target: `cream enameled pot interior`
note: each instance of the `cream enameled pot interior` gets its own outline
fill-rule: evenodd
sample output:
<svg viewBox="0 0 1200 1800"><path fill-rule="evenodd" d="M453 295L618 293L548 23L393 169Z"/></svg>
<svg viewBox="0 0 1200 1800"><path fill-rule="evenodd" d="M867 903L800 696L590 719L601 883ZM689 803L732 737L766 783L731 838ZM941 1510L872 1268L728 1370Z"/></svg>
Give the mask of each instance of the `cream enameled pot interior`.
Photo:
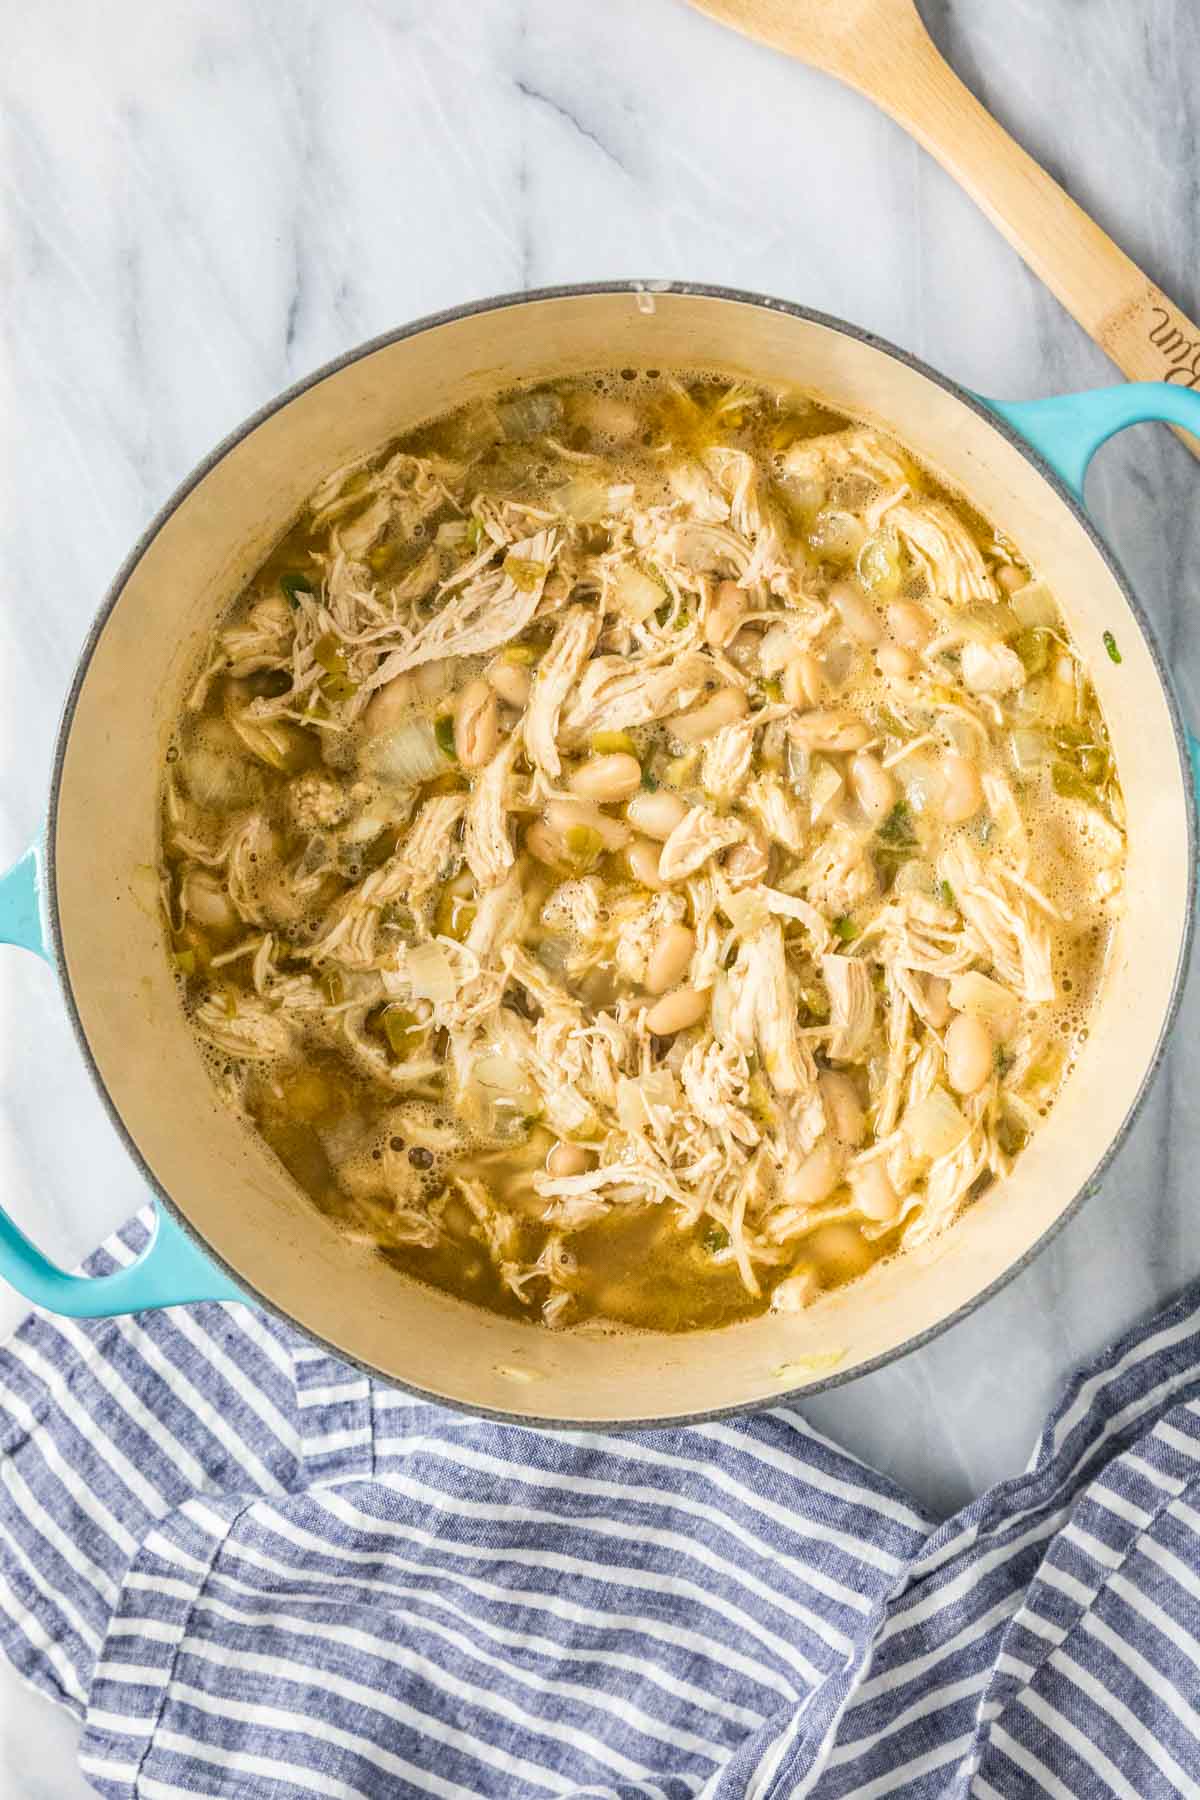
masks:
<svg viewBox="0 0 1200 1800"><path fill-rule="evenodd" d="M546 296L452 317L381 345L316 381L231 444L175 507L136 560L96 640L78 692L61 766L54 835L58 919L68 984L101 1081L157 1183L241 1282L339 1350L406 1384L475 1407L567 1420L659 1419L763 1401L828 1373L835 1353L839 1375L886 1355L961 1310L1032 1249L1087 1186L1138 1095L1155 1056L1187 932L1190 881L1188 806L1172 715L1153 657L1114 574L1083 523L1023 452L979 411L894 353L823 321L747 300L675 291L641 298L625 290ZM1129 811L1128 907L1088 1045L1053 1114L1008 1181L992 1189L943 1240L880 1269L807 1311L686 1337L572 1337L490 1316L409 1282L368 1252L350 1250L283 1173L263 1144L218 1102L180 1007L160 934L155 877L159 771L171 723L206 633L327 471L419 422L497 386L600 366L707 366L818 392L836 409L878 419L1018 541L1053 586L1091 670L1110 728ZM1114 631L1124 658L1116 667L1101 647L1103 630Z"/></svg>

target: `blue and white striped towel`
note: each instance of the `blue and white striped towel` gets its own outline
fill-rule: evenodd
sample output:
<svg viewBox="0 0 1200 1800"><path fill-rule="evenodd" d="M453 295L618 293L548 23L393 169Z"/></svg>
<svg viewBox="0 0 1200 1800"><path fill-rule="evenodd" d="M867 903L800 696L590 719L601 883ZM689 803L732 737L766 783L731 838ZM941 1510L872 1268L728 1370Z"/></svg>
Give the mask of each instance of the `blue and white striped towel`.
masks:
<svg viewBox="0 0 1200 1800"><path fill-rule="evenodd" d="M101 1795L269 1800L401 1795L759 1800L772 1796L1166 1796L1200 1791L1200 1289L1075 1379L1029 1467L938 1528L902 1493L780 1408L738 1422L649 1433L568 1436L468 1419L375 1384L250 1307L212 1304L84 1325L34 1313L0 1357L0 1642L19 1671L84 1721L82 1767ZM143 1218L92 1261L95 1273L128 1259L146 1236Z"/></svg>

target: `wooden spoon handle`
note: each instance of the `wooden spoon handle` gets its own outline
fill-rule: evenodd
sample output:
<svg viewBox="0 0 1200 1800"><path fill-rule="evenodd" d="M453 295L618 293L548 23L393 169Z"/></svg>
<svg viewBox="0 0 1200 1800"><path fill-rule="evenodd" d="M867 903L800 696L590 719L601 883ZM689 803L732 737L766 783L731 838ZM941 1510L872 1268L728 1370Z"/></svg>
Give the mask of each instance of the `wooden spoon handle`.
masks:
<svg viewBox="0 0 1200 1800"><path fill-rule="evenodd" d="M986 111L943 60L914 11L909 26L888 31L887 54L867 57L859 69L841 68L841 77L874 100L925 148L959 183L1082 326L1130 379L1167 381L1191 388L1200 387L1200 329L1176 306ZM1188 447L1200 457L1200 441L1180 432Z"/></svg>

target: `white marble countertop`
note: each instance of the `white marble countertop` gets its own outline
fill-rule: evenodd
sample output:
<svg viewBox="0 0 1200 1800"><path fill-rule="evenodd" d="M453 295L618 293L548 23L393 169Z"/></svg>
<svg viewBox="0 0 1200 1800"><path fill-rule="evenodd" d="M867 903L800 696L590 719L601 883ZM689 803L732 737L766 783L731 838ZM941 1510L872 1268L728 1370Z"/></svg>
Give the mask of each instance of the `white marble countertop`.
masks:
<svg viewBox="0 0 1200 1800"><path fill-rule="evenodd" d="M0 557L0 867L38 830L57 715L83 632L112 573L148 518L199 457L243 416L318 363L411 317L491 292L607 276L674 276L739 285L811 304L878 331L980 390L1013 399L1104 382L1110 366L943 174L862 100L721 30L674 0L345 0L326 8L306 0L167 0L154 7L49 0L9 16L0 80L3 113ZM946 1512L1025 1463L1052 1395L1073 1364L1200 1272L1200 1226L1189 1172L1200 1134L1196 1078L1200 988L1193 979L1155 1092L1096 1198L1031 1269L954 1332L886 1370L809 1404L811 1419ZM925 16L958 71L1186 310L1200 311L1195 70L1200 30L1191 0L1122 7L1065 0L927 0ZM0 958L0 1194L54 1254L80 1255L140 1202L138 1185L85 1082L47 971L11 951ZM1162 427L1140 427L1102 453L1089 496L1163 636L1192 719L1200 718L1200 470ZM74 1727L0 1669L0 1791L16 1800L67 1800L86 1791L73 1765ZM22 1309L1 1295L0 1321Z"/></svg>

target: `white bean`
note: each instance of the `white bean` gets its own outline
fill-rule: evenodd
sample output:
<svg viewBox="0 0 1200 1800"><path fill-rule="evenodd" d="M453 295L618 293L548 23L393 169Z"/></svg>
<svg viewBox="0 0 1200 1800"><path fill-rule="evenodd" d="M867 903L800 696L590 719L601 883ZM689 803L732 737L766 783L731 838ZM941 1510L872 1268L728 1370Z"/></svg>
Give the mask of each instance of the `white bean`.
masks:
<svg viewBox="0 0 1200 1800"><path fill-rule="evenodd" d="M852 581L842 580L835 583L830 590L829 599L836 608L848 633L855 641L868 646L876 645L882 636L881 624L874 608Z"/></svg>
<svg viewBox="0 0 1200 1800"><path fill-rule="evenodd" d="M498 660L487 671L486 678L504 703L520 711L528 704L531 688L531 677L528 669L519 665Z"/></svg>
<svg viewBox="0 0 1200 1800"><path fill-rule="evenodd" d="M960 824L975 816L983 804L983 792L979 773L973 761L954 752L946 752L940 760L941 789L939 809L947 824Z"/></svg>
<svg viewBox="0 0 1200 1800"><path fill-rule="evenodd" d="M665 928L658 938L647 961L644 984L649 993L659 996L674 987L687 975L695 948L695 935L687 926L676 923Z"/></svg>
<svg viewBox="0 0 1200 1800"><path fill-rule="evenodd" d="M851 752L863 748L873 735L870 726L855 713L845 710L833 709L803 713L788 722L787 729L789 737L806 749L837 753Z"/></svg>
<svg viewBox="0 0 1200 1800"><path fill-rule="evenodd" d="M1002 590L1008 593L1012 593L1028 583L1030 578L1027 572L1012 564L1002 564L996 568L996 579Z"/></svg>
<svg viewBox="0 0 1200 1800"><path fill-rule="evenodd" d="M951 1086L961 1095L973 1094L985 1083L993 1067L994 1049L992 1038L983 1022L969 1014L958 1014L951 1021L945 1033L945 1048L948 1078Z"/></svg>
<svg viewBox="0 0 1200 1800"><path fill-rule="evenodd" d="M636 757L624 752L591 755L571 772L567 784L571 791L603 805L627 800L640 789L642 772Z"/></svg>
<svg viewBox="0 0 1200 1800"><path fill-rule="evenodd" d="M918 651L928 642L933 633L933 623L925 609L914 601L898 600L889 604L886 617L889 631L899 644L911 650Z"/></svg>
<svg viewBox="0 0 1200 1800"><path fill-rule="evenodd" d="M669 1036L696 1024L703 1018L709 1007L710 992L683 987L666 994L644 1014L646 1028L655 1036Z"/></svg>
<svg viewBox="0 0 1200 1800"><path fill-rule="evenodd" d="M871 823L877 825L883 822L896 803L897 786L893 777L872 754L862 751L852 757L849 767L851 783L862 811Z"/></svg>
<svg viewBox="0 0 1200 1800"><path fill-rule="evenodd" d="M581 1146L560 1140L550 1151L546 1160L546 1172L552 1176L558 1178L575 1176L586 1172L591 1160L588 1152Z"/></svg>
<svg viewBox="0 0 1200 1800"><path fill-rule="evenodd" d="M783 1197L788 1204L804 1207L817 1205L824 1201L839 1183L842 1173L843 1155L839 1145L826 1134L795 1170L785 1177L783 1185Z"/></svg>
<svg viewBox="0 0 1200 1800"><path fill-rule="evenodd" d="M907 650L892 644L881 644L876 651L876 658L880 673L889 678L906 679L912 675L916 667L915 657Z"/></svg>
<svg viewBox="0 0 1200 1800"><path fill-rule="evenodd" d="M819 705L825 691L825 682L818 660L808 652L801 652L789 659L782 672L782 686L784 697L789 705L799 708L809 708Z"/></svg>
<svg viewBox="0 0 1200 1800"><path fill-rule="evenodd" d="M664 790L653 792L637 793L626 806L626 817L636 830L648 837L664 842L687 815L688 808L676 794Z"/></svg>
<svg viewBox="0 0 1200 1800"><path fill-rule="evenodd" d="M485 680L477 678L467 683L456 698L454 714L454 735L455 749L460 765L466 769L482 768L495 753L499 742L498 702L495 690Z"/></svg>
<svg viewBox="0 0 1200 1800"><path fill-rule="evenodd" d="M852 1179L852 1188L856 1206L868 1218L877 1222L886 1222L894 1218L899 1206L899 1198L889 1177L882 1158L877 1158L855 1170Z"/></svg>
<svg viewBox="0 0 1200 1800"><path fill-rule="evenodd" d="M842 1144L853 1148L861 1144L865 1131L865 1119L864 1110L852 1077L844 1072L823 1069L819 1076L819 1087L829 1125L834 1135Z"/></svg>
<svg viewBox="0 0 1200 1800"><path fill-rule="evenodd" d="M698 742L712 735L723 726L736 722L748 712L748 701L744 691L726 686L686 712L676 714L669 722L669 728L675 737L686 743Z"/></svg>
<svg viewBox="0 0 1200 1800"><path fill-rule="evenodd" d="M738 630L747 605L747 593L731 580L724 580L719 583L713 600L708 609L704 624L705 640L714 647L722 647L729 643Z"/></svg>
<svg viewBox="0 0 1200 1800"><path fill-rule="evenodd" d="M633 878L643 886L653 890L661 890L665 885L659 874L661 845L647 837L636 837L629 845L626 852L626 860Z"/></svg>

